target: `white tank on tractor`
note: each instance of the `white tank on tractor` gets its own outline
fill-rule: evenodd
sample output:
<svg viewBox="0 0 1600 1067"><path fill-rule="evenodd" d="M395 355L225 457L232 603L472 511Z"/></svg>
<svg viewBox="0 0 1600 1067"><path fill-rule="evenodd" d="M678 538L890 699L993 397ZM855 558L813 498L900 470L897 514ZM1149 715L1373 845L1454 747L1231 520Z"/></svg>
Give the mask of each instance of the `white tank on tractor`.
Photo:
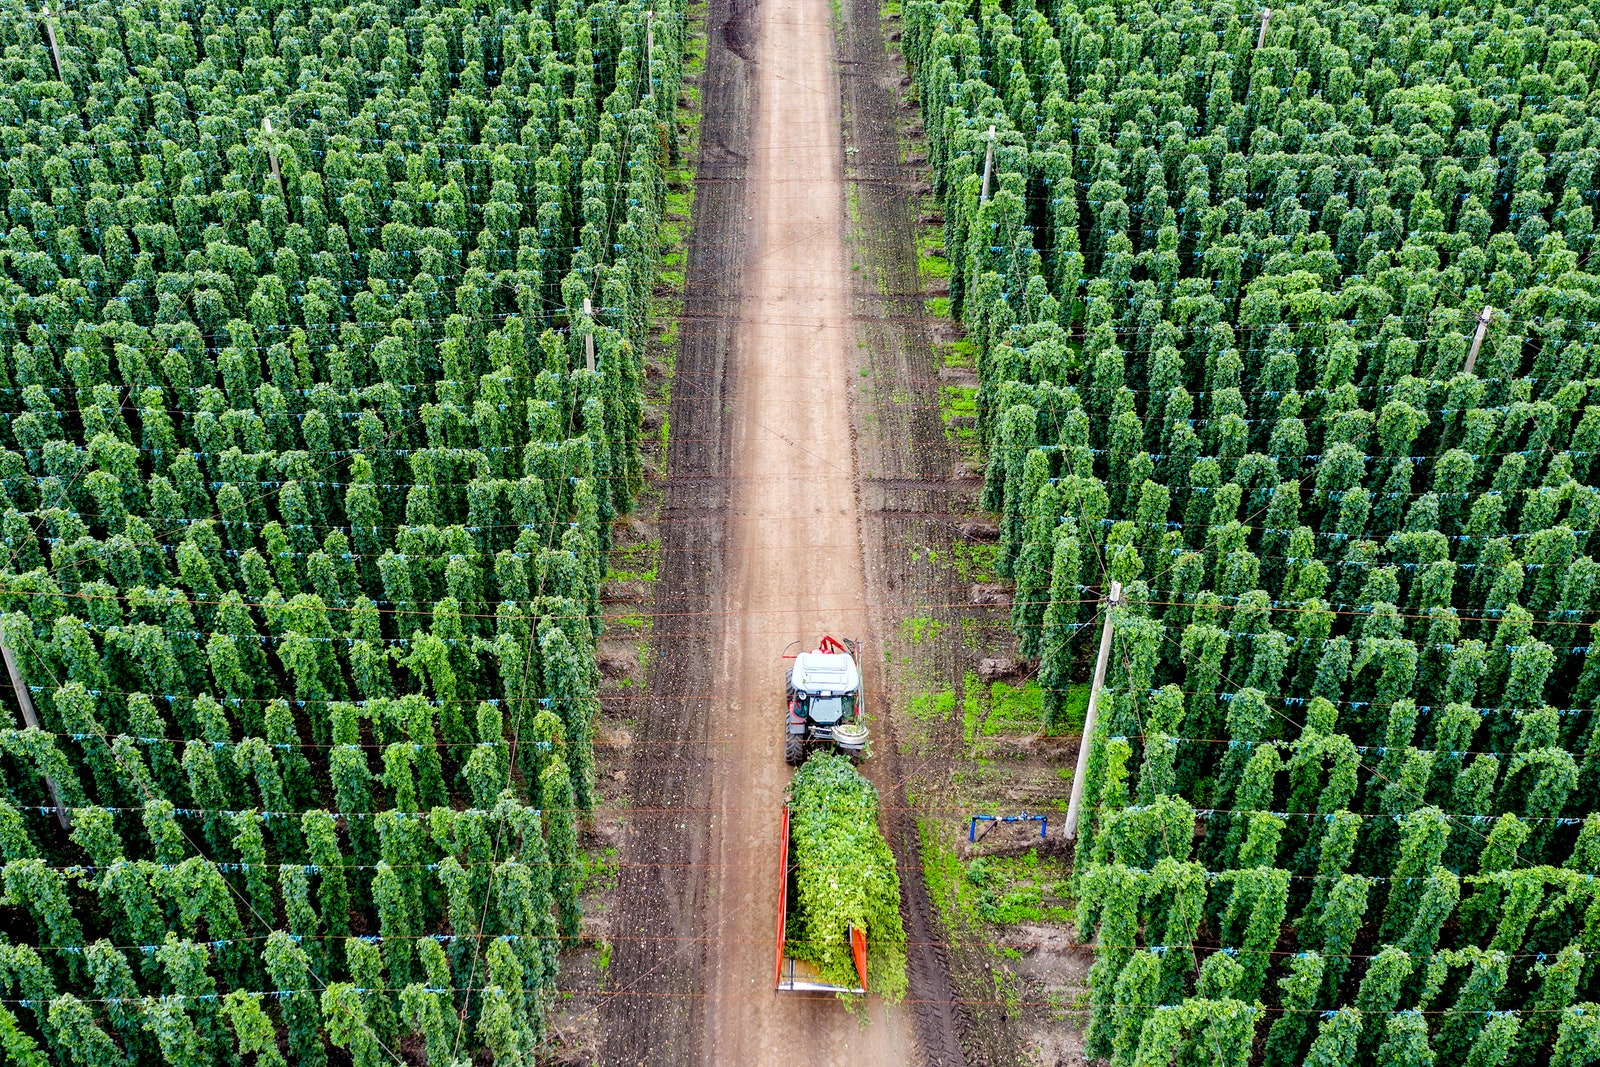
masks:
<svg viewBox="0 0 1600 1067"><path fill-rule="evenodd" d="M800 764L815 745L829 745L854 759L860 759L865 753L869 732L861 720L863 710L862 681L858 660L858 642L847 638L843 642L824 634L815 650L796 654L787 678L787 718L785 736L785 760L790 764Z"/></svg>

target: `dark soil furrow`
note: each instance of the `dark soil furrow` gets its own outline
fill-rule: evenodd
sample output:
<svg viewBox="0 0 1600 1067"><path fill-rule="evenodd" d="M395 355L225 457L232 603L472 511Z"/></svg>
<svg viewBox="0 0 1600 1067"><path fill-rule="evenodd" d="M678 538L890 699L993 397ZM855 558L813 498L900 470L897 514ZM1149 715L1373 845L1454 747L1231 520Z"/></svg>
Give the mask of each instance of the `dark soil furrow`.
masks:
<svg viewBox="0 0 1600 1067"><path fill-rule="evenodd" d="M945 434L940 405L941 360L923 304L916 241L927 168L901 161L901 68L884 41L878 0L843 0L842 88L845 102L847 148L859 222L851 247L864 266L857 295L857 329L868 347L872 382L868 402L858 414L862 501L869 582L890 595L878 608L880 633L896 634L899 622L913 615L932 616L931 634L915 649L921 678L891 678L890 697L899 713L918 685L959 688L968 656L962 646L962 619L971 613L935 592L949 587L949 573L909 546L947 549L959 536L960 514L972 511L982 481L962 468L960 456ZM960 722L953 718L913 752L893 741L880 749L879 783L891 788L891 841L902 869L906 934L921 945L910 954L911 996L916 1002L918 1046L926 1064L1009 1064L1021 1058L1003 1029L999 1005L958 1000L957 989L978 989L989 962L984 948L951 941L929 899L921 870L921 840L915 810L908 805L908 786L921 798L936 796L951 774L960 751Z"/></svg>
<svg viewBox="0 0 1600 1067"><path fill-rule="evenodd" d="M701 387L673 395L662 521L664 553L655 599L649 684L635 706L636 752L628 772L632 805L658 813L633 815L627 829L615 911L618 917L612 992L601 1004L604 1064L670 1067L699 1061L704 1005L704 941L660 940L704 937L707 869L651 865L703 862L707 851L709 817L701 811L672 812L673 808L703 808L709 777L708 716L693 698L715 674L727 485L715 480L729 473L722 389ZM753 0L711 0L707 16L710 30L702 90L701 145L677 372L698 383L724 383L734 331L745 247L743 162L749 147L748 67L742 57Z"/></svg>

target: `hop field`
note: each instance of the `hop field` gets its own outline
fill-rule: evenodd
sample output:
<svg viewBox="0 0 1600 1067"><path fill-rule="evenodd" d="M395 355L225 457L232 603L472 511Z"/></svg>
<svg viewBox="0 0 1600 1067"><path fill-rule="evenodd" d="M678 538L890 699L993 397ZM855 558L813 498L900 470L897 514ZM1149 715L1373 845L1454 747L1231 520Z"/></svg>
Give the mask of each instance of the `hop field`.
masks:
<svg viewBox="0 0 1600 1067"><path fill-rule="evenodd" d="M0 835L6 935L0 942L0 1047L14 1064L384 1063L392 1060L531 1062L555 988L559 950L579 932L576 821L593 803L594 645L611 523L638 490L642 362L683 48L682 6L667 2L261 4L241 9L181 1L126 5L90 1L46 17L13 1L0 7L0 186L7 226L0 255L0 624L38 720L0 730Z"/></svg>
<svg viewBox="0 0 1600 1067"><path fill-rule="evenodd" d="M987 455L984 503L1002 516L1000 571L1017 583L1012 622L1022 654L1037 660L1048 714L1083 671L1080 654L1110 582L1122 582L1106 703L1091 748L1090 813L1076 848L1081 933L1097 939L1087 1053L1126 1066L1206 1059L1239 1065L1599 1062L1600 820L1592 801L1600 776L1600 635L1596 635L1600 420L1600 276L1592 273L1600 131L1595 14L1585 5L1350 3L1261 11L1232 4L912 1L905 7L905 47L922 107L952 270L951 304L978 347L977 429Z"/></svg>

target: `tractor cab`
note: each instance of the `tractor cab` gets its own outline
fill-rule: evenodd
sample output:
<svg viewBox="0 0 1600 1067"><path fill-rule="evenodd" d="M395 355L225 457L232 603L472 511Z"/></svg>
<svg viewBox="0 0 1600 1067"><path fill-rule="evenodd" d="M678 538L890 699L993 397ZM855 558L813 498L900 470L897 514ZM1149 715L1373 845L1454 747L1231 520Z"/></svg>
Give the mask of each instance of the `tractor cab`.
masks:
<svg viewBox="0 0 1600 1067"><path fill-rule="evenodd" d="M787 694L788 712L785 739L785 760L793 765L803 762L810 746L817 744L829 744L846 754L858 759L864 752L869 731L860 722L862 681L856 654L856 641L841 642L825 634L816 650L796 654L788 676Z"/></svg>

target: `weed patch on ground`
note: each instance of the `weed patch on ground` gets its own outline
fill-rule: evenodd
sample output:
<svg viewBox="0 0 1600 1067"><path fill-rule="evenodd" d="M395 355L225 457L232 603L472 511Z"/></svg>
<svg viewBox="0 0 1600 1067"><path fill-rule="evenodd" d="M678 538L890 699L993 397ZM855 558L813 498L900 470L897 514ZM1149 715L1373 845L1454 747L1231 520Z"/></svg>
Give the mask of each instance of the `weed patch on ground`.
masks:
<svg viewBox="0 0 1600 1067"><path fill-rule="evenodd" d="M1072 919L1067 900L1068 883L1054 876L1058 872L1044 868L1036 848L1017 856L981 856L965 861L966 892L972 895L971 908L984 921L1000 925L1047 922L1066 923Z"/></svg>
<svg viewBox="0 0 1600 1067"><path fill-rule="evenodd" d="M579 880L580 892L606 892L615 887L620 871L618 856L618 850L614 847L607 846L597 849L585 851L580 858L580 876Z"/></svg>
<svg viewBox="0 0 1600 1067"><path fill-rule="evenodd" d="M902 624L903 635L912 646L920 645L936 636L943 629L944 623L937 619L930 617L919 616L905 619Z"/></svg>
<svg viewBox="0 0 1600 1067"><path fill-rule="evenodd" d="M977 347L970 339L962 338L942 345L943 365L952 368L975 369L977 364Z"/></svg>
<svg viewBox="0 0 1600 1067"><path fill-rule="evenodd" d="M955 442L965 450L976 450L980 443L975 425L976 411L976 387L956 385L944 385L941 391L941 409L947 432Z"/></svg>
<svg viewBox="0 0 1600 1067"><path fill-rule="evenodd" d="M656 538L636 544L615 546L609 560L605 581L631 581L654 582L658 576L661 539Z"/></svg>
<svg viewBox="0 0 1600 1067"><path fill-rule="evenodd" d="M915 722L929 726L942 722L948 719L956 704L956 696L953 690L945 689L935 693L921 693L912 697L908 706L908 713Z"/></svg>
<svg viewBox="0 0 1600 1067"><path fill-rule="evenodd" d="M986 583L996 582L999 578L996 570L1000 548L997 542L969 542L958 540L951 544L950 562L952 569L963 582Z"/></svg>
<svg viewBox="0 0 1600 1067"><path fill-rule="evenodd" d="M1042 703L1043 691L1037 681L1030 678L1017 685L997 680L984 687L975 674L968 673L965 688L967 695L963 709L963 735L969 747L983 740L1000 738L1063 737L1081 733L1090 687L1086 684L1074 685L1064 696L1061 720L1054 724L1046 724Z"/></svg>

